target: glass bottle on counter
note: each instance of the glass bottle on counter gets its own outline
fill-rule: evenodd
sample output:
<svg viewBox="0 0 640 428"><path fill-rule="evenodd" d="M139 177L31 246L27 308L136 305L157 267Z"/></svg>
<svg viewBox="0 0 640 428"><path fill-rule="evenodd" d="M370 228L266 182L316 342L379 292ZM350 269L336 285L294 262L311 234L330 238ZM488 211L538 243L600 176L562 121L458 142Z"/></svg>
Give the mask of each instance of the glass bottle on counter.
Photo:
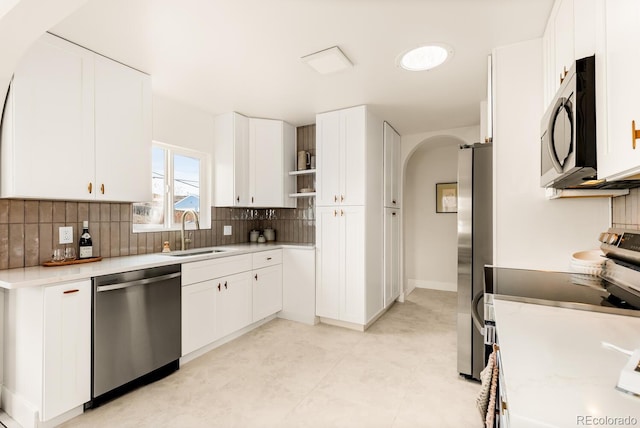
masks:
<svg viewBox="0 0 640 428"><path fill-rule="evenodd" d="M80 259L85 259L93 257L92 246L92 239L89 233L88 228L88 221L83 221L83 230L79 240L79 250L78 255Z"/></svg>

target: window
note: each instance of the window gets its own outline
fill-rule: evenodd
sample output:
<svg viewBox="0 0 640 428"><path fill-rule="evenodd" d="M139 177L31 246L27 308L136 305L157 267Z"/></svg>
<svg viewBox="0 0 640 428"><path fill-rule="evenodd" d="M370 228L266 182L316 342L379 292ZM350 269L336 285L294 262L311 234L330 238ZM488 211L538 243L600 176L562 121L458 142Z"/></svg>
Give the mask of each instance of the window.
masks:
<svg viewBox="0 0 640 428"><path fill-rule="evenodd" d="M153 201L133 204L133 232L143 232L180 229L182 217L186 210L194 210L199 214L200 228L210 228L210 208L207 182L208 172L208 154L155 142L152 149L152 179ZM195 222L193 216L187 216L186 228L195 228Z"/></svg>

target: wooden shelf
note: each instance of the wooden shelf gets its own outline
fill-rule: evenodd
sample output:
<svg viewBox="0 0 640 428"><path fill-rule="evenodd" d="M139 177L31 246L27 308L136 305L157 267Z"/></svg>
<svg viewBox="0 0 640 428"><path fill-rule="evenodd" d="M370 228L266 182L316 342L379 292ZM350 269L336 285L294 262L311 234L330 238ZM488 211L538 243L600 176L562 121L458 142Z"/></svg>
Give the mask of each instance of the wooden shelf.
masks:
<svg viewBox="0 0 640 428"><path fill-rule="evenodd" d="M305 170L291 171L290 170L289 175L293 176L300 175L304 175L315 174L316 170L317 169L309 169Z"/></svg>
<svg viewBox="0 0 640 428"><path fill-rule="evenodd" d="M307 192L305 193L297 193L289 194L289 197L296 198L310 197L314 197L316 196L316 192Z"/></svg>

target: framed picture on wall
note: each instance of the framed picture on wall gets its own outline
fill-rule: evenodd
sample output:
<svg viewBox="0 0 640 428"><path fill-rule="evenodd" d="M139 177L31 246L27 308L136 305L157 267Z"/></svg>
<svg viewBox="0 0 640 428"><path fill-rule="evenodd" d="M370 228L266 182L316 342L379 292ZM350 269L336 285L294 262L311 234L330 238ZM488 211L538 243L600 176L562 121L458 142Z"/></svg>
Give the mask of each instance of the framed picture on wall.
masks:
<svg viewBox="0 0 640 428"><path fill-rule="evenodd" d="M457 182L452 182L448 183L436 183L436 213L457 213L458 197Z"/></svg>

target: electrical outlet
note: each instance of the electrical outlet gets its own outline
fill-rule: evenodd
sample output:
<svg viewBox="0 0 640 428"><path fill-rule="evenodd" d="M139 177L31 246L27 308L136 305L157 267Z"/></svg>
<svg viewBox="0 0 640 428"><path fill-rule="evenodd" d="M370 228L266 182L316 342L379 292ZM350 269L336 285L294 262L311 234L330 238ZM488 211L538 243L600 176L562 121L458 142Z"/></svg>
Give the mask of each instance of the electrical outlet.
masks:
<svg viewBox="0 0 640 428"><path fill-rule="evenodd" d="M228 235L232 235L232 226L230 225L225 225L223 231L223 235L227 236Z"/></svg>
<svg viewBox="0 0 640 428"><path fill-rule="evenodd" d="M65 244L72 243L73 241L73 229L72 225L67 227L59 227L59 244Z"/></svg>

